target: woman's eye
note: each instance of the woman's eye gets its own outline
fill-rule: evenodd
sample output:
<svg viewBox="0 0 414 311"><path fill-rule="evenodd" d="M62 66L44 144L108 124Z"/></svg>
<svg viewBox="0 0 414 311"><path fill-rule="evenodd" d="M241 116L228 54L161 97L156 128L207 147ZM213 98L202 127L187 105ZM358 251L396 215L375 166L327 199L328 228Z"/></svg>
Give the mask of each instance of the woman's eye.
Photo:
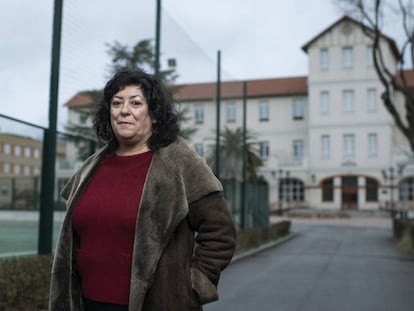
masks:
<svg viewBox="0 0 414 311"><path fill-rule="evenodd" d="M141 105L141 102L137 101L133 101L131 102L132 106L137 107Z"/></svg>
<svg viewBox="0 0 414 311"><path fill-rule="evenodd" d="M118 106L122 104L120 101L112 101L111 104L111 106Z"/></svg>

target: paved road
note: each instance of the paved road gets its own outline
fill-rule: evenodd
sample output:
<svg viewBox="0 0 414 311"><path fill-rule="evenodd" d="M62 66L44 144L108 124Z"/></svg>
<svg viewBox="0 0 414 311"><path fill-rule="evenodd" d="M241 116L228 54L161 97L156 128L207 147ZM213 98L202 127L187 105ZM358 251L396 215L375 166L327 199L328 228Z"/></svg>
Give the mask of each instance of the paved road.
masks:
<svg viewBox="0 0 414 311"><path fill-rule="evenodd" d="M292 231L299 233L296 237L283 244L235 262L229 266L223 274L219 288L220 300L205 306L204 311L245 311L414 311L414 257L401 253L396 249L390 229L385 227L342 226L325 224L306 224L293 222Z"/></svg>

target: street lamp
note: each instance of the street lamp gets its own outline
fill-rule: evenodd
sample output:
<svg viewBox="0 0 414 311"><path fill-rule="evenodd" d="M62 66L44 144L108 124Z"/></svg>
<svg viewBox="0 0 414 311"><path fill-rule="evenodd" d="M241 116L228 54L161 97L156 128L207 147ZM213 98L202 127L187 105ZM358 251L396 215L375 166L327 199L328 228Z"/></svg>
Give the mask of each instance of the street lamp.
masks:
<svg viewBox="0 0 414 311"><path fill-rule="evenodd" d="M390 206L391 214L394 218L395 213L395 209L394 190L394 182L397 178L401 176L402 171L400 168L397 173L396 170L392 166L387 169L383 169L382 172L383 177L385 181L389 181L390 195Z"/></svg>

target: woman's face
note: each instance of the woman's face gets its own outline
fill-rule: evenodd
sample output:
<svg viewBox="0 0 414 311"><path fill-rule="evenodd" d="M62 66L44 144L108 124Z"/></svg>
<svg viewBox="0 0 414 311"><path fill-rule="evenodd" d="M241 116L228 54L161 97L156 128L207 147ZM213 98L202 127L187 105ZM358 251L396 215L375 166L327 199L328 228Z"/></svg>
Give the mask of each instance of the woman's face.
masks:
<svg viewBox="0 0 414 311"><path fill-rule="evenodd" d="M147 146L147 142L152 134L152 120L149 113L148 103L140 87L136 85L130 85L117 92L112 98L110 106L110 120L113 131L120 145L120 148L127 147L131 148L143 146Z"/></svg>

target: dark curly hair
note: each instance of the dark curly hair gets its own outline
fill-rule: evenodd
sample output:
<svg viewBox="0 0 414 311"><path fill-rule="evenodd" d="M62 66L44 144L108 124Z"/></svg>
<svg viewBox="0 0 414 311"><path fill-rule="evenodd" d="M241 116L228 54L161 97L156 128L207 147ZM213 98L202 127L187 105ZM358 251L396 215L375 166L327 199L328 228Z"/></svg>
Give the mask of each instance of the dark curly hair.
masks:
<svg viewBox="0 0 414 311"><path fill-rule="evenodd" d="M177 115L170 92L168 90L162 81L155 76L147 73L141 69L117 72L106 84L103 91L103 97L95 112L93 123L94 130L98 138L102 140L108 144L110 151L114 151L118 148L119 144L112 130L110 120L110 106L113 96L118 92L127 86L136 85L140 87L147 102L151 119L155 121L153 124L152 134L148 141L148 146L152 151L168 145L177 139L180 131Z"/></svg>

